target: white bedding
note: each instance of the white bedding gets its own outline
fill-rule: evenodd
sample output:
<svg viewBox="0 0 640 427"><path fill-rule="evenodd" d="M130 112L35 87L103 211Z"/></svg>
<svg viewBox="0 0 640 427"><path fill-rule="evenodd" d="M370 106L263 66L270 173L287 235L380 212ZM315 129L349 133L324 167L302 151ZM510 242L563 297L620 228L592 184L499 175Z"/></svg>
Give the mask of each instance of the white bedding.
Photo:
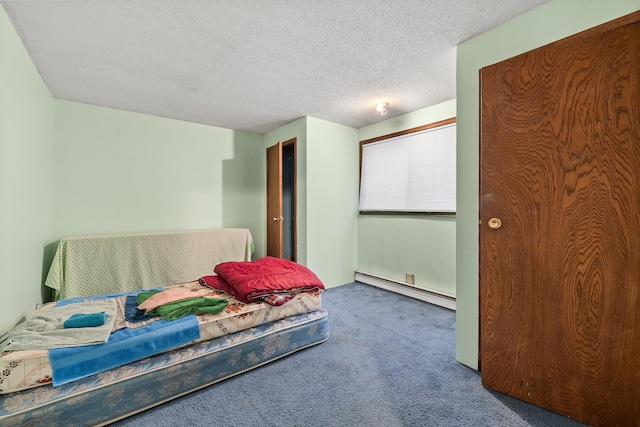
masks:
<svg viewBox="0 0 640 427"><path fill-rule="evenodd" d="M84 345L103 343L107 341L111 333L116 319L117 309L116 301L112 299L78 303L61 306L49 306L49 309L37 311L31 318L20 324L0 338L0 352L20 350L31 350L79 346ZM106 322L101 326L82 328L64 328L64 322L74 314L89 314L103 311L107 316Z"/></svg>

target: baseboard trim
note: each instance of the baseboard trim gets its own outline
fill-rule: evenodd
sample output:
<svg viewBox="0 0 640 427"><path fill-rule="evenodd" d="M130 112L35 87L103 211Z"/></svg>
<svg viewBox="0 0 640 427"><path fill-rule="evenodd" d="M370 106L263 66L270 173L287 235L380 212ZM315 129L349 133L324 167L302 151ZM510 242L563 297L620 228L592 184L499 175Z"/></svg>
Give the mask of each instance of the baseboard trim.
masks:
<svg viewBox="0 0 640 427"><path fill-rule="evenodd" d="M359 271L355 271L355 281L363 283L377 287L395 292L414 298L454 311L456 310L456 298L452 295L447 294L410 285L391 279Z"/></svg>

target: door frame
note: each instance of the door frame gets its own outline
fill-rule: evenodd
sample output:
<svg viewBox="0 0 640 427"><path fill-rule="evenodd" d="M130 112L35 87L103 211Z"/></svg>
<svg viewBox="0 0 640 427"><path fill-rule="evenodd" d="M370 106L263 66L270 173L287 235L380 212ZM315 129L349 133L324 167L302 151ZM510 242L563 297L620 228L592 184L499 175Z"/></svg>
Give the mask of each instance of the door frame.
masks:
<svg viewBox="0 0 640 427"><path fill-rule="evenodd" d="M293 210L293 214L291 220L290 219L291 224L293 236L292 249L292 255L290 258L291 261L297 261L297 138L295 137L288 140L282 142L282 148L291 146L293 151L293 198L292 202Z"/></svg>
<svg viewBox="0 0 640 427"><path fill-rule="evenodd" d="M282 221L280 221L282 214L282 142L278 141L275 145L266 149L266 215L266 255L281 258L283 253L282 236Z"/></svg>
<svg viewBox="0 0 640 427"><path fill-rule="evenodd" d="M274 243L270 240L275 236L270 231L270 227L274 221L279 222L280 227L276 237L280 241L275 243L279 248L278 258L284 256L283 235L283 226L292 227L293 238L291 255L288 260L297 261L297 138L296 137L283 141L279 141L274 145L267 148L267 170L266 195L267 227L266 231L267 237L267 255L276 256L271 250ZM284 147L292 147L293 153L293 198L292 203L293 213L292 218L284 218L283 213L283 154L282 152ZM269 157L268 152L273 149L278 149L278 164L279 170L277 174L279 182L276 187L272 185L270 180L277 176L269 172ZM276 202L276 210L270 209L275 198ZM274 187L278 189L277 193L274 192ZM272 212L276 212L275 216Z"/></svg>

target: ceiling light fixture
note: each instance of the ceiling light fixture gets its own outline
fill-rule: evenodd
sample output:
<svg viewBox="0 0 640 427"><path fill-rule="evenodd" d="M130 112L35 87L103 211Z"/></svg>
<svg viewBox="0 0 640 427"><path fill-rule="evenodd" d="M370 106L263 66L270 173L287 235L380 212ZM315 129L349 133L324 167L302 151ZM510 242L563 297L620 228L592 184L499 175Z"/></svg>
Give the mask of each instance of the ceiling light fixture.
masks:
<svg viewBox="0 0 640 427"><path fill-rule="evenodd" d="M376 110L383 116L387 115L388 111L387 108L389 104L387 103L389 102L378 102L376 106Z"/></svg>

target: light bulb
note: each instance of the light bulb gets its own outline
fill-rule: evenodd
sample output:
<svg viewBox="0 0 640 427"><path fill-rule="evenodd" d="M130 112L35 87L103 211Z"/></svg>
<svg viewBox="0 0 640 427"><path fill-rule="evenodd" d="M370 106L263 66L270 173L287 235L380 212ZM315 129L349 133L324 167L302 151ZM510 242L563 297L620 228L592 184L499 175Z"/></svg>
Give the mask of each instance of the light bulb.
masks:
<svg viewBox="0 0 640 427"><path fill-rule="evenodd" d="M379 102L376 107L376 109L382 116L387 115L388 109L387 111L388 103L389 102Z"/></svg>

